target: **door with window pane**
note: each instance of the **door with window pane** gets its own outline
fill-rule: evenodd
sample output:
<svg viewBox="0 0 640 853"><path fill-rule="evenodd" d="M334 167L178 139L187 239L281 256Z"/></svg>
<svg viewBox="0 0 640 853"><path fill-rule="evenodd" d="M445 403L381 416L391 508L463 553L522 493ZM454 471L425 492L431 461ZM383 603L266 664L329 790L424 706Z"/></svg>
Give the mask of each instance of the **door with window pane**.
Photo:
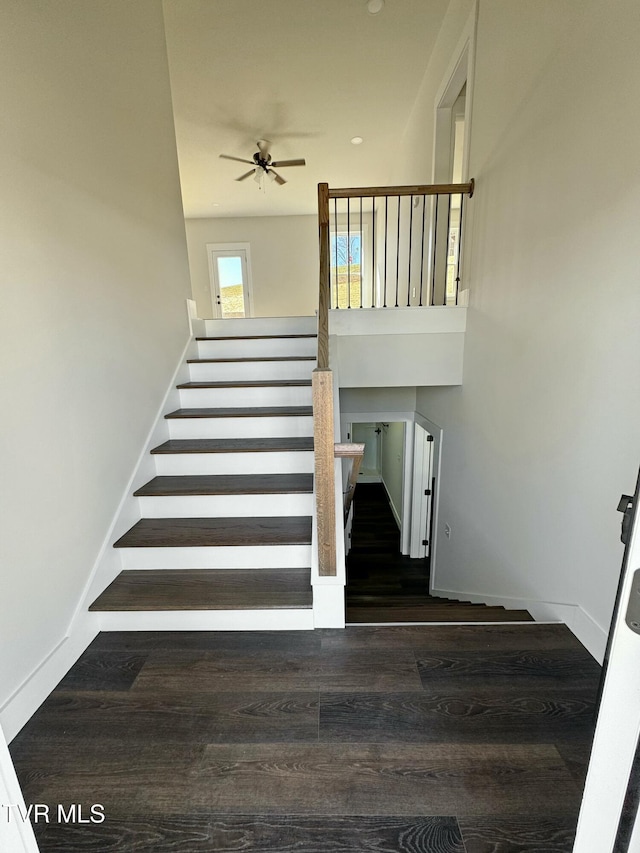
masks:
<svg viewBox="0 0 640 853"><path fill-rule="evenodd" d="M247 250L243 249L210 249L210 261L213 311L215 317L224 319L235 318L242 318L251 316L250 302L250 291L248 275Z"/></svg>

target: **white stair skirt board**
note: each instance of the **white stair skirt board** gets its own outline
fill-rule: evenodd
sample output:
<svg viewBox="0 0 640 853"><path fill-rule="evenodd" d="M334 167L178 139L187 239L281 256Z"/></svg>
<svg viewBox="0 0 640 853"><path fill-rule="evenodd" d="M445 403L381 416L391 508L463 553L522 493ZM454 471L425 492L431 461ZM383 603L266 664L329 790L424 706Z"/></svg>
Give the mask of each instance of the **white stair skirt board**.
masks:
<svg viewBox="0 0 640 853"><path fill-rule="evenodd" d="M188 611L152 611L126 612L122 611L96 612L90 615L96 617L100 630L107 631L249 631L310 630L314 628L314 611L310 608L298 609Z"/></svg>
<svg viewBox="0 0 640 853"><path fill-rule="evenodd" d="M144 496L138 497L142 518L190 518L229 517L310 516L313 511L313 494L265 494L259 495L235 494L227 495Z"/></svg>
<svg viewBox="0 0 640 853"><path fill-rule="evenodd" d="M293 452L216 453L206 454L154 454L157 475L176 476L218 474L265 474L312 473L314 469L313 451Z"/></svg>
<svg viewBox="0 0 640 853"><path fill-rule="evenodd" d="M238 319L211 319L203 320L207 336L216 336L221 335L230 336L296 334L315 334L317 330L317 317L313 316L289 317L258 317Z"/></svg>
<svg viewBox="0 0 640 853"><path fill-rule="evenodd" d="M170 437L174 439L211 438L240 438L304 437L313 435L313 418L309 416L275 416L271 417L207 418L168 418Z"/></svg>
<svg viewBox="0 0 640 853"><path fill-rule="evenodd" d="M272 386L213 388L180 389L180 400L182 408L248 407L287 406L307 406L312 404L312 391L310 386Z"/></svg>
<svg viewBox="0 0 640 853"><path fill-rule="evenodd" d="M313 585L313 604L314 628L345 628L345 599L343 583L334 583L318 582Z"/></svg>
<svg viewBox="0 0 640 853"><path fill-rule="evenodd" d="M213 362L193 363L189 364L189 372L192 381L245 381L253 379L274 380L301 379L310 379L313 370L316 366L316 361L283 361Z"/></svg>
<svg viewBox="0 0 640 853"><path fill-rule="evenodd" d="M120 548L123 569L202 569L283 568L307 568L311 563L311 545L239 546L165 547Z"/></svg>
<svg viewBox="0 0 640 853"><path fill-rule="evenodd" d="M317 356L317 341L316 337L300 338L286 338L270 338L250 340L240 338L236 340L202 340L198 342L198 358L252 358L272 356Z"/></svg>

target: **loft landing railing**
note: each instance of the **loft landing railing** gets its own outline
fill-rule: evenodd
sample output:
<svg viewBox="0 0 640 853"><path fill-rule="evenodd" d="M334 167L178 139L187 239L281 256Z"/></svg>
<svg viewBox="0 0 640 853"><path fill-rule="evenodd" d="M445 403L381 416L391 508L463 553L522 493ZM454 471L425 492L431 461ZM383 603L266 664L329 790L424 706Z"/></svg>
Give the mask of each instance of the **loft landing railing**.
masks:
<svg viewBox="0 0 640 853"><path fill-rule="evenodd" d="M337 576L336 551L336 519L335 458L347 455L353 459L347 492L343 497L343 508L348 514L363 450L342 452L334 440L333 375L329 365L329 309L343 309L444 306L458 304L461 277L462 237L465 197L472 197L475 183L472 179L469 183L435 185L340 189L330 189L327 183L318 184L319 245L320 256L317 365L312 378L314 426L315 483L318 550L318 572L321 578Z"/></svg>
<svg viewBox="0 0 640 853"><path fill-rule="evenodd" d="M332 189L327 186L319 195L319 214L321 221L329 221L329 256L326 263L329 279L330 307L334 309L416 307L457 304L461 278L462 238L465 198L473 196L474 180L467 183L364 188Z"/></svg>

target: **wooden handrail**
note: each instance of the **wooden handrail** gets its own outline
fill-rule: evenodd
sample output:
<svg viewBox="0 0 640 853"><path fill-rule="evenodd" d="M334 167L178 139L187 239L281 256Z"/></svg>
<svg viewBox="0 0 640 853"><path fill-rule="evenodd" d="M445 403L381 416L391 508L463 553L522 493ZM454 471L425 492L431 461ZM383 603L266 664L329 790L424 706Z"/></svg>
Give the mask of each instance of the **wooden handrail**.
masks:
<svg viewBox="0 0 640 853"><path fill-rule="evenodd" d="M452 195L463 194L473 196L475 183L473 179L467 183L423 185L358 188L350 188L328 189L328 198L369 198L385 196L409 196Z"/></svg>
<svg viewBox="0 0 640 853"><path fill-rule="evenodd" d="M352 458L352 464L346 490L344 494L344 520L347 520L357 484L357 479L360 467L365 450L365 443L338 443L334 445L334 456L337 458Z"/></svg>

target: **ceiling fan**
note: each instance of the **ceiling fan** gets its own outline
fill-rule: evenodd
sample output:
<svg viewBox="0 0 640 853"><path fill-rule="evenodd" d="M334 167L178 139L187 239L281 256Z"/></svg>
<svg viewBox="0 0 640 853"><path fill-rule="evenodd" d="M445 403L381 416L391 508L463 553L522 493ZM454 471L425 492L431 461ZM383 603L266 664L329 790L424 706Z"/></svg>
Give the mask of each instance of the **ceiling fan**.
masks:
<svg viewBox="0 0 640 853"><path fill-rule="evenodd" d="M253 160L248 160L225 154L220 154L219 158L231 160L252 165L252 169L235 179L237 181L242 181L253 175L256 182L260 184L265 176L280 185L286 184L286 180L274 171L274 166L278 168L296 166L305 166L307 162L303 159L297 159L273 161L269 149L270 142L267 140L257 140L258 151L253 156Z"/></svg>

